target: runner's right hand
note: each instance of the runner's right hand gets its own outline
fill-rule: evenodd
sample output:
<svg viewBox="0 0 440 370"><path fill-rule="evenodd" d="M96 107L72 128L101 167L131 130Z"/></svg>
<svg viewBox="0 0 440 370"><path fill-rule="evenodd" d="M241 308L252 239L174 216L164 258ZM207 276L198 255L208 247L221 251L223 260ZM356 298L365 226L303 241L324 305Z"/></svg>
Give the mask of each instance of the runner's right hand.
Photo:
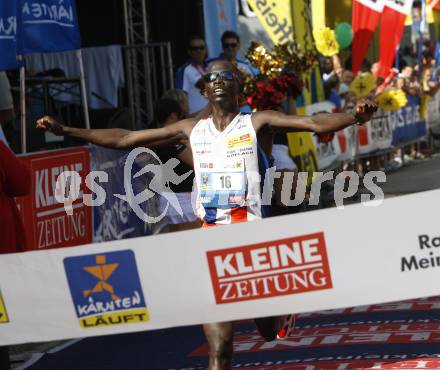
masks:
<svg viewBox="0 0 440 370"><path fill-rule="evenodd" d="M62 125L53 118L49 116L45 116L37 120L37 122L36 127L44 130L49 131L56 135L61 136L64 134L64 126Z"/></svg>

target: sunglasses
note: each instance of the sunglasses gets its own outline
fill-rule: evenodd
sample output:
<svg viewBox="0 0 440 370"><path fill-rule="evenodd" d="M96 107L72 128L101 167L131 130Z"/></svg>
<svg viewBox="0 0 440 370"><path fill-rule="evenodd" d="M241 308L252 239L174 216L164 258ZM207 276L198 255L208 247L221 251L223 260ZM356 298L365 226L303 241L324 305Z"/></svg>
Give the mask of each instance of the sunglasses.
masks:
<svg viewBox="0 0 440 370"><path fill-rule="evenodd" d="M215 72L211 72L203 76L204 81L207 82L214 82L217 78L219 75L222 80L232 81L234 77L234 75L232 71L228 70L222 70L224 71Z"/></svg>
<svg viewBox="0 0 440 370"><path fill-rule="evenodd" d="M236 48L238 45L238 43L224 43L223 46L224 49L229 48Z"/></svg>
<svg viewBox="0 0 440 370"><path fill-rule="evenodd" d="M201 51L205 50L205 46L193 46L189 48L191 49L189 50L196 51Z"/></svg>

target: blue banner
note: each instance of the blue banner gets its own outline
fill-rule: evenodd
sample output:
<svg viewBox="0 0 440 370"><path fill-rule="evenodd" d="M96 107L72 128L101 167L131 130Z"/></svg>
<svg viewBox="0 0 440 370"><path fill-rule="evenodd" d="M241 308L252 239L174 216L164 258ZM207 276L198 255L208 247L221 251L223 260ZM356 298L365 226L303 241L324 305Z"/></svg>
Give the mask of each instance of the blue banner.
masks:
<svg viewBox="0 0 440 370"><path fill-rule="evenodd" d="M399 110L390 112L388 118L391 123L393 129L392 138L392 145L396 146L405 143L413 141L427 135L427 126L426 121L421 118L420 113L420 98L412 95L407 95L408 102L406 106Z"/></svg>
<svg viewBox="0 0 440 370"><path fill-rule="evenodd" d="M11 69L17 69L19 65L16 58L17 52L17 40L18 20L17 13L18 9L17 2L13 0L2 0L0 3L0 71Z"/></svg>
<svg viewBox="0 0 440 370"><path fill-rule="evenodd" d="M217 57L222 52L221 37L222 33L227 30L237 31L237 5L235 0L204 0L203 3L204 14L205 34L206 42L208 49L209 57L212 58Z"/></svg>
<svg viewBox="0 0 440 370"><path fill-rule="evenodd" d="M126 163L128 152L117 150L108 149L93 145L89 145L90 151L91 167L92 171L104 171L108 176L108 181L103 181L95 180L98 185L104 189L106 195L105 202L100 206L93 207L94 232L94 242L108 241L150 235L164 225L158 223L151 223L145 222L141 219L127 202L115 195L126 194L126 185L130 184L133 194L137 195L148 188L149 180L148 174L134 178L134 176L142 167L142 157L137 158L131 169L131 179L124 185L124 167ZM153 216L158 208L158 199L151 198L139 205L141 211L147 215Z"/></svg>
<svg viewBox="0 0 440 370"><path fill-rule="evenodd" d="M435 66L437 70L440 66L440 36L439 39L437 41L435 53Z"/></svg>
<svg viewBox="0 0 440 370"><path fill-rule="evenodd" d="M75 0L20 0L22 9L22 29L21 35L24 54L29 54L41 52L52 52L80 49L80 38L77 17Z"/></svg>

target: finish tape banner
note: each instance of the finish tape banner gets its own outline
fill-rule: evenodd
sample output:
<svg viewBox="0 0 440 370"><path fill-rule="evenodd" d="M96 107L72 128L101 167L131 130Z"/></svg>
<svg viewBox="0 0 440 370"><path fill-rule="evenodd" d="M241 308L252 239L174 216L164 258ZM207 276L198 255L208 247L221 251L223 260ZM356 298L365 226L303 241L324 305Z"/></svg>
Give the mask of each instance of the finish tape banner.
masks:
<svg viewBox="0 0 440 370"><path fill-rule="evenodd" d="M0 256L0 345L45 341L139 331L292 313L292 307L299 313L356 306L439 295L440 263L440 236L437 217L440 195L440 190L386 199L380 206L352 205L340 210L331 209L226 226L66 248L5 255ZM411 209L420 216L414 218L401 218L402 209ZM365 225L376 232L365 233ZM393 219L398 219L399 223L389 223Z"/></svg>

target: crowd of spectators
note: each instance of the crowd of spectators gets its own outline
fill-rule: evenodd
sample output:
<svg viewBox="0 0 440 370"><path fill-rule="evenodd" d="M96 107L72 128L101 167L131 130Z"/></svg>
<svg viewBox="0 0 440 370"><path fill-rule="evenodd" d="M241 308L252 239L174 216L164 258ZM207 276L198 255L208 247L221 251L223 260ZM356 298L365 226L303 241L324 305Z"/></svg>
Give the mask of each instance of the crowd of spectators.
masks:
<svg viewBox="0 0 440 370"><path fill-rule="evenodd" d="M371 91L368 97L375 99L381 93L388 90L401 90L419 106L421 119L425 119L429 99L435 96L440 87L440 69L437 69L433 51L425 45L420 63L418 63L415 56L405 58L405 54L399 58L400 62L398 68L391 69L389 75L385 78L378 76L378 63L370 64L365 62L361 73L370 73L375 77L376 85ZM349 68L349 62L345 69L338 56L322 58L321 65L326 99L334 103L338 110L346 111L352 108L358 97L350 90L350 85L356 77ZM382 169L391 170L400 168L402 164L402 158L408 160L425 158L418 144L411 144L404 148L388 153L388 162L382 158L373 155L369 158L362 160L359 168L360 172L370 169ZM429 152L433 148L426 148L425 152ZM410 53L410 50L405 50L405 53ZM386 161L389 165L385 166Z"/></svg>

